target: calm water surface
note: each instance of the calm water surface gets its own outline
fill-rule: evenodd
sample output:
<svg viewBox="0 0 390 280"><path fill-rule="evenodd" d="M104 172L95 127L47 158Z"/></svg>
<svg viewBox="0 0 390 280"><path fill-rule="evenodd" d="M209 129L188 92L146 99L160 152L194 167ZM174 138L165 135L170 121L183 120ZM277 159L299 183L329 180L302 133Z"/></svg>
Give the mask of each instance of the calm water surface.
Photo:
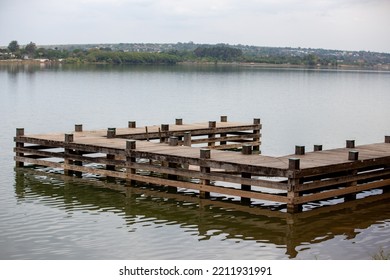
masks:
<svg viewBox="0 0 390 280"><path fill-rule="evenodd" d="M261 149L264 155L281 155L293 153L295 145L306 145L308 150L315 144L321 144L326 148L342 147L347 139L355 139L358 145L383 141L384 135L390 135L390 72L382 72L288 69L268 69L252 67L224 66L58 66L54 67L8 66L0 65L0 116L3 121L0 138L0 259L287 259L369 259L381 250L390 251L390 195L370 196L373 192L362 194L363 198L344 207L330 202L321 202L330 205L291 217L277 211L269 213L258 207L243 207L222 197L200 202L192 192L182 195L166 194L163 189L139 187L126 189L119 183L65 177L58 174L42 174L30 169L14 170L13 153L13 138L16 127L24 127L27 133L72 131L75 123L82 123L85 129L127 126L127 120L136 120L139 126L174 122L175 118L183 118L184 122L218 120L220 115L227 115L230 121L252 122L252 118L261 118L263 124Z"/></svg>

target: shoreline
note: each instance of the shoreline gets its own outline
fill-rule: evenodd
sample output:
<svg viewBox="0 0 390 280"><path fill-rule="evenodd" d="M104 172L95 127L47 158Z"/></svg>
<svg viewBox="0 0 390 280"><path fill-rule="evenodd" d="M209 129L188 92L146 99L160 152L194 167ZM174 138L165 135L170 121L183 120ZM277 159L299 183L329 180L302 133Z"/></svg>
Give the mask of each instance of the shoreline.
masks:
<svg viewBox="0 0 390 280"><path fill-rule="evenodd" d="M314 66L304 65L296 65L287 63L275 64L270 63L248 62L229 62L219 61L215 62L193 61L182 61L175 64L180 65L206 65L237 66L250 67L269 68L292 69L307 69L330 70L366 70L387 72L390 71L390 64L370 66L362 66L345 64L341 64L337 66L324 66L318 65ZM61 61L44 59L31 59L27 60L19 59L12 59L8 60L0 60L0 65L42 65L63 64L67 64L71 65L75 63L65 63ZM84 62L80 64L92 65L103 64L101 63L86 63ZM112 63L103 63L109 65L116 65ZM118 65L133 65L133 64L119 64ZM135 66L140 64L134 64Z"/></svg>

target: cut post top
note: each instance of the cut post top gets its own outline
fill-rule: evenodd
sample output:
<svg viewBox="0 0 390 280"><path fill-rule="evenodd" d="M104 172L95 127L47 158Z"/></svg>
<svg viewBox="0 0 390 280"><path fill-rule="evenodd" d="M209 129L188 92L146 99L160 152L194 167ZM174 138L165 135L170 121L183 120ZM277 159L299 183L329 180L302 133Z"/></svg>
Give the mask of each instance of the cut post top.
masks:
<svg viewBox="0 0 390 280"><path fill-rule="evenodd" d="M355 140L346 140L346 148L355 148Z"/></svg>
<svg viewBox="0 0 390 280"><path fill-rule="evenodd" d="M16 128L16 136L24 136L24 128Z"/></svg>
<svg viewBox="0 0 390 280"><path fill-rule="evenodd" d="M136 140L127 140L126 143L126 150L132 150L136 149Z"/></svg>
<svg viewBox="0 0 390 280"><path fill-rule="evenodd" d="M83 130L83 125L81 124L75 124L75 132L82 132Z"/></svg>
<svg viewBox="0 0 390 280"><path fill-rule="evenodd" d="M210 159L211 157L211 150L209 149L200 149L200 158L205 159Z"/></svg>
<svg viewBox="0 0 390 280"><path fill-rule="evenodd" d="M289 161L289 170L299 170L300 168L300 159L298 158L290 158Z"/></svg>

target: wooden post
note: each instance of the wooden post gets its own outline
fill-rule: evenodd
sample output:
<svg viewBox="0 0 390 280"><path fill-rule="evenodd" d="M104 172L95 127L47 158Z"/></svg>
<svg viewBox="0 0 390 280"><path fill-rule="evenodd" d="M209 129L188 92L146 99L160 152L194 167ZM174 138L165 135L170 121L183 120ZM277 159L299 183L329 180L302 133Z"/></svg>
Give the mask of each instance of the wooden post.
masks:
<svg viewBox="0 0 390 280"><path fill-rule="evenodd" d="M68 176L71 176L75 173L71 170L69 170L69 166L73 164L73 160L70 160L68 159L71 154L72 154L73 150L68 148L68 144L73 142L74 140L74 135L72 134L65 134L64 141L64 174Z"/></svg>
<svg viewBox="0 0 390 280"><path fill-rule="evenodd" d="M161 135L160 140L161 143L165 143L167 141L168 137L169 128L169 124L161 124L161 133L162 131Z"/></svg>
<svg viewBox="0 0 390 280"><path fill-rule="evenodd" d="M251 155L252 153L252 145L248 144L244 144L242 148L242 154L245 155ZM246 197L241 197L241 203L245 204L249 204L251 203L251 199ZM241 184L241 190L245 190L250 191L251 189L251 185ZM243 172L241 174L242 179L243 178L251 178L251 173Z"/></svg>
<svg viewBox="0 0 390 280"><path fill-rule="evenodd" d="M295 155L304 155L305 153L305 146L295 146Z"/></svg>
<svg viewBox="0 0 390 280"><path fill-rule="evenodd" d="M300 167L300 159L296 158L290 158L289 161L289 169L291 172L291 174L288 179L288 188L287 197L289 200L287 204L287 211L288 213L292 213L301 212L302 210L302 205L298 204L295 203L294 199L299 196L299 192L297 191L297 187L298 189L300 183L300 179L296 177L296 171L299 171Z"/></svg>
<svg viewBox="0 0 390 280"><path fill-rule="evenodd" d="M385 136L385 143L390 143L390 136Z"/></svg>
<svg viewBox="0 0 390 280"><path fill-rule="evenodd" d="M184 135L184 144L182 145L186 146L191 147L191 132L185 132Z"/></svg>
<svg viewBox="0 0 390 280"><path fill-rule="evenodd" d="M353 161L357 161L359 157L359 153L360 152L352 150L354 151L349 151L348 156L348 160ZM344 196L344 201L348 201L355 200L356 198L356 193L352 193ZM352 177L352 178L356 176L358 172L357 170L350 170L352 171L348 171L347 174ZM349 183L346 183L346 187L357 186L357 181L353 181Z"/></svg>
<svg viewBox="0 0 390 280"><path fill-rule="evenodd" d="M169 139L169 145L172 146L178 146L178 138L174 136L171 136ZM176 193L177 191L177 187L168 186L168 192L171 193ZM168 165L169 168L177 169L178 165L178 164L173 162L169 162ZM176 180L178 179L177 175L169 174L168 175L168 179L171 180Z"/></svg>
<svg viewBox="0 0 390 280"><path fill-rule="evenodd" d="M132 168L133 163L137 162L136 161L136 159L133 155L132 151L136 149L136 141L134 140L127 140L126 143L126 163L127 181L127 185L130 186L134 184L136 180L132 180L132 175L135 175L136 173L136 169Z"/></svg>
<svg viewBox="0 0 390 280"><path fill-rule="evenodd" d="M146 125L145 127L146 139L149 143L149 139L148 128ZM161 137L160 138L161 140Z"/></svg>
<svg viewBox="0 0 390 280"><path fill-rule="evenodd" d="M179 119L175 119L175 124L178 125L183 125L183 121L180 117Z"/></svg>
<svg viewBox="0 0 390 280"><path fill-rule="evenodd" d="M203 160L210 159L211 157L211 151L208 149L200 149L200 158ZM204 191L200 191L200 198L210 198L210 192ZM202 166L201 164L200 168L200 172L205 173L210 173L210 167ZM204 179L202 179L201 182L202 185L208 185L210 184L210 180Z"/></svg>
<svg viewBox="0 0 390 280"><path fill-rule="evenodd" d="M172 136L169 138L169 146L178 146L178 137Z"/></svg>
<svg viewBox="0 0 390 280"><path fill-rule="evenodd" d="M314 145L314 151L322 151L323 148L322 145Z"/></svg>
<svg viewBox="0 0 390 280"><path fill-rule="evenodd" d="M115 138L116 134L116 128L108 128L107 131L107 138Z"/></svg>
<svg viewBox="0 0 390 280"><path fill-rule="evenodd" d="M216 121L209 121L209 128L215 130L216 128ZM209 134L208 137L209 139L214 138L215 138L215 133L213 132ZM215 146L215 140L211 142L208 142L208 146L212 147Z"/></svg>
<svg viewBox="0 0 390 280"><path fill-rule="evenodd" d="M83 125L81 124L75 124L75 132L82 132L83 130Z"/></svg>
<svg viewBox="0 0 390 280"><path fill-rule="evenodd" d="M346 140L346 148L355 148L355 140Z"/></svg>
<svg viewBox="0 0 390 280"><path fill-rule="evenodd" d="M221 116L220 119L221 122L227 122L227 116ZM220 141L220 145L222 146L227 144L227 141ZM226 133L222 133L221 132L220 137L226 137L227 135Z"/></svg>
<svg viewBox="0 0 390 280"><path fill-rule="evenodd" d="M107 131L107 138L115 138L116 134L116 128L108 128ZM106 170L115 171L115 165L106 164ZM109 154L107 154L106 157L107 160L115 160L115 155ZM107 179L112 180L115 178L108 176L107 175Z"/></svg>
<svg viewBox="0 0 390 280"><path fill-rule="evenodd" d="M348 156L348 160L353 161L354 161L358 160L359 152L357 151L349 151Z"/></svg>
<svg viewBox="0 0 390 280"><path fill-rule="evenodd" d="M17 128L16 131L15 144L16 148L22 148L24 147L24 143L22 142L18 142L17 138L21 136L24 136L24 128ZM22 167L24 166L24 162L20 161L16 161L16 167ZM23 157L24 155L24 153L16 152L16 157Z"/></svg>
<svg viewBox="0 0 390 280"><path fill-rule="evenodd" d="M261 119L259 118L254 118L253 123L253 124L258 126L258 128L254 129L253 132L253 134L257 135L253 138L253 142L258 142L259 144L254 144L253 147L253 151L257 153L261 154L260 148L260 137L261 123Z"/></svg>
<svg viewBox="0 0 390 280"><path fill-rule="evenodd" d="M128 121L128 128L136 128L136 121Z"/></svg>

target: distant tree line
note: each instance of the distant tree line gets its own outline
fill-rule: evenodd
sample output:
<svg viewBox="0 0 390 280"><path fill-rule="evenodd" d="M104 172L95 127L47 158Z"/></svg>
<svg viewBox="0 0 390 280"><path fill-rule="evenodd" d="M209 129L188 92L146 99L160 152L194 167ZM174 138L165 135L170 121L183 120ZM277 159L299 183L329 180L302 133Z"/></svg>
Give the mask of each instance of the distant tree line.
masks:
<svg viewBox="0 0 390 280"><path fill-rule="evenodd" d="M193 62L237 62L279 64L300 65L313 67L320 66L334 67L342 64L360 66L390 65L390 54L386 53L360 52L317 49L261 47L239 45L231 46L226 44L208 45L200 45L192 42L172 44L121 44L80 45L61 45L45 47L38 47L32 42L21 48L17 41L11 41L6 49L0 49L0 60L13 59L48 59L52 61L62 61L66 63L95 63L118 64L173 64L186 61Z"/></svg>

